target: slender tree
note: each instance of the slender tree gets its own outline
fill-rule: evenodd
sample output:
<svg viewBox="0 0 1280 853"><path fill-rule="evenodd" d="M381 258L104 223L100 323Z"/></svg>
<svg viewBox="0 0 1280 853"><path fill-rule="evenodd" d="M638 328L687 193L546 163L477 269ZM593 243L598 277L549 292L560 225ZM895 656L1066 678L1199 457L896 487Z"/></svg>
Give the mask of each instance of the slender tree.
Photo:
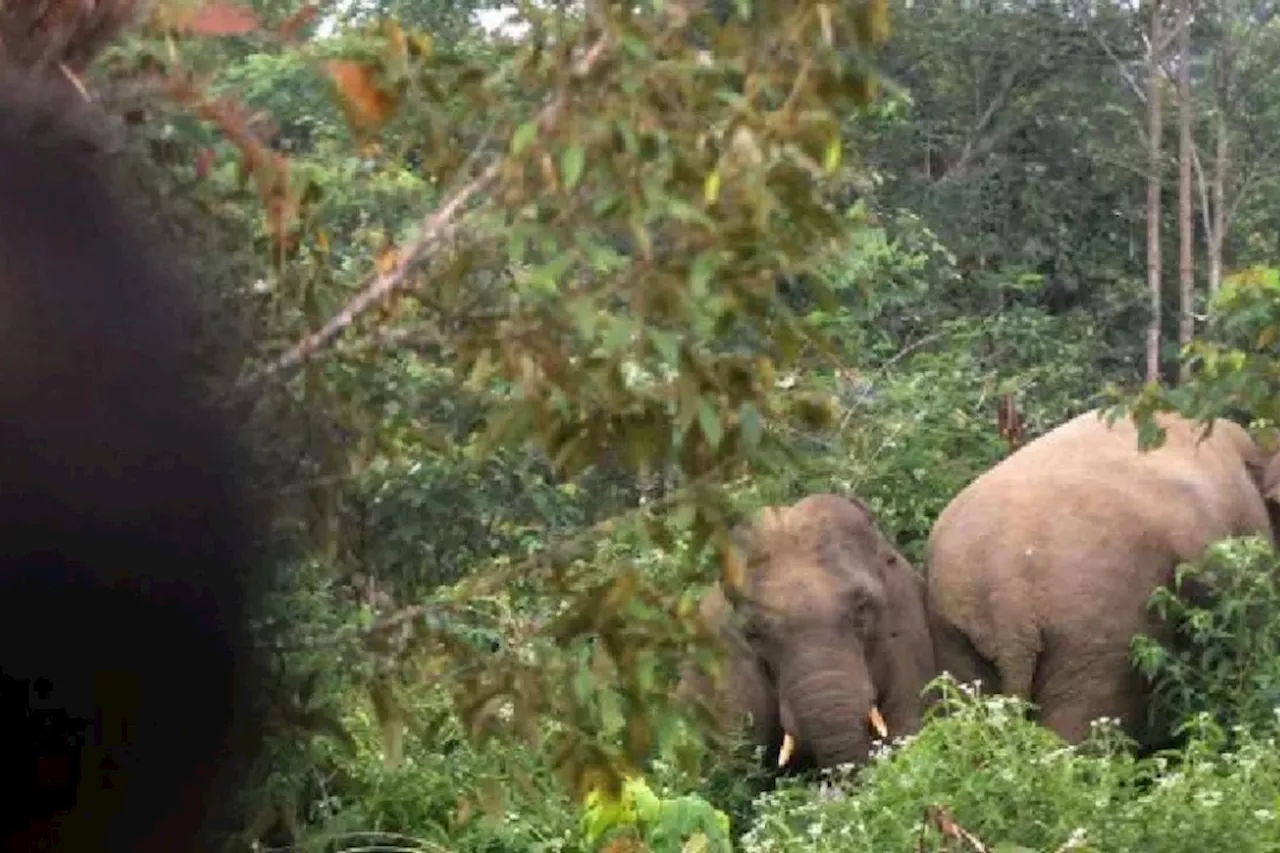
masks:
<svg viewBox="0 0 1280 853"><path fill-rule="evenodd" d="M1192 134L1192 125L1195 106L1192 101L1191 68L1191 0L1177 0L1176 24L1178 49L1177 92L1179 135L1178 167L1179 287L1179 312L1178 339L1180 347L1187 347L1194 335L1194 279L1192 179L1192 163L1194 155L1194 140ZM1183 363L1180 379L1185 379L1188 365Z"/></svg>
<svg viewBox="0 0 1280 853"><path fill-rule="evenodd" d="M1147 188L1147 276L1150 305L1150 316L1147 334L1147 381L1158 381L1160 376L1162 264L1160 219L1161 213L1161 180L1163 117L1160 55L1165 38L1162 23L1162 0L1150 0L1150 23L1147 77L1147 155L1148 165Z"/></svg>

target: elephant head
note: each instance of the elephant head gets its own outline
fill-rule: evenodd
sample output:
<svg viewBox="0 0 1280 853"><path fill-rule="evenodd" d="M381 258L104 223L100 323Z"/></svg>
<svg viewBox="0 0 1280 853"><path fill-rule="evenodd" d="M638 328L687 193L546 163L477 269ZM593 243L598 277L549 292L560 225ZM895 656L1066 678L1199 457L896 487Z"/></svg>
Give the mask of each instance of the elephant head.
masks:
<svg viewBox="0 0 1280 853"><path fill-rule="evenodd" d="M730 575L743 578L739 588L714 587L702 600L701 617L725 648L728 671L720 696L734 715L748 714L754 741L765 748L767 762L787 771L865 761L873 738L907 734L919 729L923 702L922 690L934 674L933 651L924 608L924 582L909 563L880 532L871 511L859 501L833 495L813 495L789 507L770 507L736 530L731 558L740 563ZM705 695L711 690L706 675L689 667L680 690Z"/></svg>

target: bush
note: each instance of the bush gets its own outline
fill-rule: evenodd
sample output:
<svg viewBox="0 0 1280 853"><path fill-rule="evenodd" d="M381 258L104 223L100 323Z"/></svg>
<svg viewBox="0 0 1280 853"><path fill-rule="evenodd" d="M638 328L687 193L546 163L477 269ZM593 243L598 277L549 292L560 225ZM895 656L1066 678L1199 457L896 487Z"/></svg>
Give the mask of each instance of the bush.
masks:
<svg viewBox="0 0 1280 853"><path fill-rule="evenodd" d="M1210 547L1202 560L1178 568L1174 588L1159 588L1151 597L1151 607L1176 627L1177 641L1167 648L1149 637L1135 637L1134 654L1138 668L1154 682L1155 698L1151 712L1159 718L1190 722L1209 719L1224 732L1273 728L1280 703L1280 587L1277 583L1280 559L1270 543L1259 536L1225 540ZM1193 588L1212 591L1211 597L1179 595Z"/></svg>
<svg viewBox="0 0 1280 853"><path fill-rule="evenodd" d="M615 839L624 838L640 842L644 849L658 853L680 853L691 843L707 853L729 853L732 849L729 838L730 826L728 816L694 794L673 798L659 798L641 777L626 780L620 797L614 799L599 791L588 794L580 824L581 834L589 850L598 850L606 843L611 850Z"/></svg>
<svg viewBox="0 0 1280 853"><path fill-rule="evenodd" d="M741 847L749 853L792 851L852 851L975 850L978 842L991 851L1114 851L1155 850L1171 853L1211 850L1280 851L1280 755L1275 738L1239 730L1234 751L1217 752L1222 741L1211 724L1198 727L1183 752L1138 761L1127 749L1125 740L1109 722L1099 722L1089 743L1075 749L1027 718L1025 703L1006 697L976 697L944 676L937 683L944 696L940 711L919 734L879 753L855 781L846 773L831 773L817 796L804 787L791 783L761 798L759 817Z"/></svg>

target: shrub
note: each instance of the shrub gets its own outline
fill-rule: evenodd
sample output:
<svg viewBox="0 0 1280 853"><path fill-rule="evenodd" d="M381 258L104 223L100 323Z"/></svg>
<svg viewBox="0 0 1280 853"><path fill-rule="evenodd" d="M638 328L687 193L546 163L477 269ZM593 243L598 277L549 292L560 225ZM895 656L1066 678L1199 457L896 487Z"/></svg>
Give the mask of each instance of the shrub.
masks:
<svg viewBox="0 0 1280 853"><path fill-rule="evenodd" d="M1178 567L1173 588L1160 588L1152 595L1150 607L1176 627L1176 641L1167 648L1146 635L1134 639L1134 658L1139 669L1152 680L1155 694L1151 712L1158 717L1188 724L1206 717L1228 734L1241 727L1261 732L1274 727L1280 702L1280 586L1277 582L1280 560L1270 543L1259 536L1225 540L1210 547L1202 560ZM1194 597L1181 594L1193 589L1207 591Z"/></svg>
<svg viewBox="0 0 1280 853"><path fill-rule="evenodd" d="M639 842L643 849L655 853L681 853L690 843L706 853L729 853L732 849L729 838L729 818L698 795L689 795L672 798L659 798L641 777L626 780L619 797L613 798L597 790L588 795L580 823L581 833L588 850L596 850L621 835Z"/></svg>
<svg viewBox="0 0 1280 853"><path fill-rule="evenodd" d="M1099 721L1090 742L1076 749L1027 718L1025 702L1006 697L976 697L945 677L936 682L944 694L941 716L934 716L920 733L879 752L855 780L846 772L831 773L817 795L793 782L761 798L759 817L744 839L743 850L752 853L791 851L904 851L985 849L1005 853L1020 851L1115 853L1138 850L1181 851L1227 850L1271 853L1280 849L1277 806L1280 801L1280 755L1275 738L1239 729L1232 752L1218 752L1222 740L1210 722L1195 728L1184 751L1136 760L1111 722Z"/></svg>

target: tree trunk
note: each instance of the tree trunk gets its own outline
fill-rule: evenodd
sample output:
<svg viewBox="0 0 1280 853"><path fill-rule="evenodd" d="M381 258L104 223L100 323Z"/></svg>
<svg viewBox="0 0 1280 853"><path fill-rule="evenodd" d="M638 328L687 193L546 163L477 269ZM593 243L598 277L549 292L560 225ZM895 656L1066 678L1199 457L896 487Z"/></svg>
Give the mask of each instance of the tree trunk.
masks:
<svg viewBox="0 0 1280 853"><path fill-rule="evenodd" d="M1194 281L1192 179L1192 160L1193 156L1191 83L1190 76L1191 50L1190 29L1191 19L1190 8L1191 0L1177 0L1178 80L1179 151L1178 204L1179 250L1179 312L1178 339L1180 350L1184 350L1191 342L1194 335ZM1188 366L1184 361L1179 371L1180 381L1186 381Z"/></svg>
<svg viewBox="0 0 1280 853"><path fill-rule="evenodd" d="M1234 3L1223 0L1219 10L1222 32L1219 42L1215 47L1213 67L1215 101L1214 106L1213 131L1215 146L1212 173L1210 177L1210 210L1206 237L1208 261L1208 286L1210 298L1215 297L1221 287L1225 264L1223 255L1228 221L1226 205L1226 184L1230 168L1229 139L1229 118L1232 108L1232 83L1235 71L1236 36L1231 27L1237 21Z"/></svg>
<svg viewBox="0 0 1280 853"><path fill-rule="evenodd" d="M1215 152L1214 165L1211 181L1211 195L1212 203L1210 232L1207 236L1208 262L1208 285L1210 297L1216 296L1221 286L1224 266L1223 256L1226 224L1225 205L1225 188L1228 165L1228 128L1224 101L1217 106L1214 124L1215 128Z"/></svg>
<svg viewBox="0 0 1280 853"><path fill-rule="evenodd" d="M1161 193L1161 145L1163 126L1159 53L1163 38L1160 0L1152 0L1151 9L1150 38L1151 52L1148 58L1147 138L1148 150L1147 208L1147 275L1151 315L1147 332L1147 381L1158 382L1160 377L1161 319L1161 285L1162 277L1160 237Z"/></svg>

